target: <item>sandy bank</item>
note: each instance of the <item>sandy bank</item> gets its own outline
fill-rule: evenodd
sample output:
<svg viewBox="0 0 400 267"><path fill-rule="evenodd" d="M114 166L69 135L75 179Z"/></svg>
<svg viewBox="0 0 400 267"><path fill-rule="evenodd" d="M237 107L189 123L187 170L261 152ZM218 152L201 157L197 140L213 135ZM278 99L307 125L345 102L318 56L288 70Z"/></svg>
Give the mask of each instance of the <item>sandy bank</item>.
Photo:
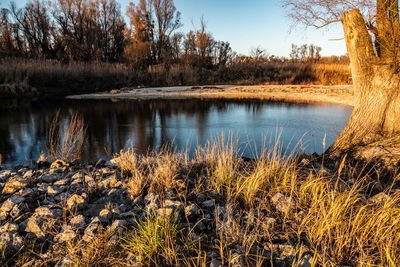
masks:
<svg viewBox="0 0 400 267"><path fill-rule="evenodd" d="M67 96L71 99L183 99L190 98L213 99L256 99L274 101L303 102L320 102L353 106L353 99L352 86L348 85L321 86L317 85L269 85L247 86L238 86L224 85L222 86L206 86L192 87L188 86L172 87L148 88L132 88L120 90L113 90L109 92L90 94Z"/></svg>

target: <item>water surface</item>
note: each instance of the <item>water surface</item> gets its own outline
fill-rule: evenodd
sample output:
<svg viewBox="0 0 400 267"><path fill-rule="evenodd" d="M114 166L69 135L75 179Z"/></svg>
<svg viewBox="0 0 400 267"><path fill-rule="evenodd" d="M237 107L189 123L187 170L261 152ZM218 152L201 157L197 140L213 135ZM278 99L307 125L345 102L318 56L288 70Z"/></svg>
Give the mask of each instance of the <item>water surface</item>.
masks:
<svg viewBox="0 0 400 267"><path fill-rule="evenodd" d="M198 145L205 145L208 141L221 135L238 137L241 151L248 157L254 157L257 151L261 150L265 140L275 140L280 134L280 141L290 152L301 138L302 148L306 153L323 153L323 139L326 134L326 149L342 130L351 114L352 108L344 106L325 104L300 104L276 102L248 101L194 100L126 100L116 102L111 100L41 100L20 104L15 107L2 108L0 114L0 153L5 164L21 164L36 158L46 150L49 126L54 115L60 110L62 120L68 120L75 111L82 114L87 125L87 135L83 156L83 160L92 161L100 157L107 158L125 148L132 147L142 154L150 149L157 149L161 146L172 143L177 150L188 150L191 154ZM2 107L11 104L3 102Z"/></svg>

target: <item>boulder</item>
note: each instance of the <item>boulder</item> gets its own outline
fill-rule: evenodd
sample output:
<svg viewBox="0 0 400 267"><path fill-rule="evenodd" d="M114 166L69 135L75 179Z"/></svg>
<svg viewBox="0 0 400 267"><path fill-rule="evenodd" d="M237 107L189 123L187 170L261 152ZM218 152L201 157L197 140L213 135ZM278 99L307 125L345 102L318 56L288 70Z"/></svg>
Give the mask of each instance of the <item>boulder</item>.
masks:
<svg viewBox="0 0 400 267"><path fill-rule="evenodd" d="M28 181L29 180L18 177L13 177L6 183L3 189L2 194L13 194L18 191L27 187L28 183Z"/></svg>
<svg viewBox="0 0 400 267"><path fill-rule="evenodd" d="M80 195L75 194L68 198L67 202L67 206L69 210L74 211L83 209L86 203L85 198Z"/></svg>

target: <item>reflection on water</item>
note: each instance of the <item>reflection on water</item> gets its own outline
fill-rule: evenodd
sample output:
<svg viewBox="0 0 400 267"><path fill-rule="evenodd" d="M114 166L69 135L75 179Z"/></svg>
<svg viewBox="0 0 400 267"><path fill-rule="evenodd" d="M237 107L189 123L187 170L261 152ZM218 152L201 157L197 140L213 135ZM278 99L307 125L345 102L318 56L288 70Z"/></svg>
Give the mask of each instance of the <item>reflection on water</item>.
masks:
<svg viewBox="0 0 400 267"><path fill-rule="evenodd" d="M209 140L219 136L223 133L227 135L231 134L238 137L245 156L253 157L255 148L260 149L263 145L265 139L274 140L280 131L280 141L291 150L301 137L306 153L323 152L322 142L325 134L327 147L333 142L346 123L353 109L347 107L322 104L307 105L303 104L277 103L254 101L240 101L158 100L134 101L130 100L114 102L110 100L41 100L0 110L0 152L3 156L3 162L8 164L23 163L31 159L37 159L41 152L45 152L48 128L54 115L60 108L62 117L65 121L76 111L82 114L87 124L87 136L83 158L87 160L94 160L100 157L106 158L126 147L133 147L139 152L144 152L172 142L178 150L187 149L192 152L198 144L205 144Z"/></svg>

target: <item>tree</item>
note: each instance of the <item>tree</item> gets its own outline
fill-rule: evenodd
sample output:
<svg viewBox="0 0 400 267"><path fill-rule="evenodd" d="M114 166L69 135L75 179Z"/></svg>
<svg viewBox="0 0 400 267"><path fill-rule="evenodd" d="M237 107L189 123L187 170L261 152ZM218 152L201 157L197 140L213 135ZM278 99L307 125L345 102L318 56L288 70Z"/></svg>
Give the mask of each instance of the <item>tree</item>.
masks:
<svg viewBox="0 0 400 267"><path fill-rule="evenodd" d="M313 26L319 28L340 21L343 26L353 79L355 102L355 106L350 119L345 128L331 147L329 152L335 152L361 145L371 144L377 142L388 144L389 140L399 140L400 132L400 42L400 29L398 0L378 0L374 2L370 0L341 1L337 0L286 0L285 5L289 11L290 16L297 21L309 26Z"/></svg>

